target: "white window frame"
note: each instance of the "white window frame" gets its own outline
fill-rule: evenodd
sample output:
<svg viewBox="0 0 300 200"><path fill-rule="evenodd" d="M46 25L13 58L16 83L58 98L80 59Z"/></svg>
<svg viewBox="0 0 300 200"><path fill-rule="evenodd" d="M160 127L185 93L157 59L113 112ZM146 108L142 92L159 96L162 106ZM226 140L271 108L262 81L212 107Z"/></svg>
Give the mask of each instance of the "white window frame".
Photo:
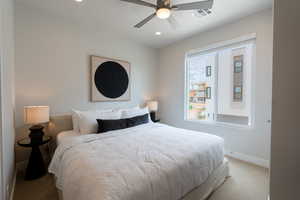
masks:
<svg viewBox="0 0 300 200"><path fill-rule="evenodd" d="M188 80L189 82L188 69L188 57L194 54L204 54L210 52L216 51L217 49L224 48L227 46L237 45L240 43L244 43L252 40L256 40L256 33L252 33L252 34L245 35L237 38L225 41L212 44L202 48L189 51L185 54L184 79L184 121L202 124L203 125L211 125L221 127L225 127L243 129L254 129L255 127L255 86L256 80L255 82L256 76L255 77L256 65L256 45L254 45L254 52L252 56L252 60L253 60L252 64L251 79L252 79L251 84L251 108L249 120L250 125L244 125L226 122L211 121L199 120L194 120L188 119L187 114L188 110L187 109L188 99L189 87ZM219 79L216 77L215 82Z"/></svg>

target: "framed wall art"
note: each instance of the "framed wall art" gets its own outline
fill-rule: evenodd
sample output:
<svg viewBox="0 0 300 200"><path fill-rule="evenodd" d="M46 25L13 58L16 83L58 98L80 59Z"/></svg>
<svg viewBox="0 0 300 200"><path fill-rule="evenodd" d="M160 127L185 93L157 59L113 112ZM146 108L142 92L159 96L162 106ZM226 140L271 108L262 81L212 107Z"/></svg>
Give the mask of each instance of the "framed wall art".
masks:
<svg viewBox="0 0 300 200"><path fill-rule="evenodd" d="M130 71L130 63L126 61L108 58L97 56L91 56L91 102L114 101L130 101L131 89L130 84L131 80Z"/></svg>

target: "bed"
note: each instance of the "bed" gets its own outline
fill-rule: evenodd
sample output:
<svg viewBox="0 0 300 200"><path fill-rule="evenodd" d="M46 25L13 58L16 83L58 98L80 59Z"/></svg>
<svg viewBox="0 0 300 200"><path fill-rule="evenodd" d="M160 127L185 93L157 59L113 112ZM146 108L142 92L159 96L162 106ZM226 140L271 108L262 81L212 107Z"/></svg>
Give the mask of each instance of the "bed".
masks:
<svg viewBox="0 0 300 200"><path fill-rule="evenodd" d="M60 132L56 137L57 147L49 168L49 172L54 174L59 195L61 200L141 200L177 200L181 199L186 200L204 200L220 185L224 182L229 175L228 161L224 157L223 146L224 140L218 137L208 134L176 128L159 123L150 123L126 129L113 131L101 134L78 135L75 131L65 131L70 125L66 125L60 121L70 121L70 117L57 119L58 124L63 124L65 127L54 126L55 132Z"/></svg>

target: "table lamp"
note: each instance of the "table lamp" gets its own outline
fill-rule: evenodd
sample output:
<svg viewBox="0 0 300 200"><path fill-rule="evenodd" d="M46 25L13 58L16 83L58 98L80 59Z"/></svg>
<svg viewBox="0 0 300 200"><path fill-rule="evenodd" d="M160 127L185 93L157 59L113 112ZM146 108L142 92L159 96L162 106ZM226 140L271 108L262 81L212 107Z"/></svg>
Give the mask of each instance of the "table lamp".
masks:
<svg viewBox="0 0 300 200"><path fill-rule="evenodd" d="M150 117L153 122L157 121L156 120L156 113L158 109L158 102L156 101L149 101L148 103L147 101L147 106L149 110L150 114Z"/></svg>
<svg viewBox="0 0 300 200"><path fill-rule="evenodd" d="M33 141L42 141L44 133L43 131L44 127L40 124L44 123L49 122L49 106L25 106L24 109L24 120L25 124L29 124L32 125L29 130L30 130L30 132L29 136L32 142Z"/></svg>

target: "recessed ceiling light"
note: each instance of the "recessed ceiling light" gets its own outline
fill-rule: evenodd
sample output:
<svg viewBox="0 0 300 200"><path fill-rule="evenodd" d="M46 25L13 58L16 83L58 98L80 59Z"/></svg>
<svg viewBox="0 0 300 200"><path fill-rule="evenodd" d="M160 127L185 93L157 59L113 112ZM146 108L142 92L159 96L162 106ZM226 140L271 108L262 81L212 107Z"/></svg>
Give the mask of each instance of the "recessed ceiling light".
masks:
<svg viewBox="0 0 300 200"><path fill-rule="evenodd" d="M73 0L77 2L82 2L84 0Z"/></svg>
<svg viewBox="0 0 300 200"><path fill-rule="evenodd" d="M155 35L161 35L163 33L159 32L155 32Z"/></svg>

